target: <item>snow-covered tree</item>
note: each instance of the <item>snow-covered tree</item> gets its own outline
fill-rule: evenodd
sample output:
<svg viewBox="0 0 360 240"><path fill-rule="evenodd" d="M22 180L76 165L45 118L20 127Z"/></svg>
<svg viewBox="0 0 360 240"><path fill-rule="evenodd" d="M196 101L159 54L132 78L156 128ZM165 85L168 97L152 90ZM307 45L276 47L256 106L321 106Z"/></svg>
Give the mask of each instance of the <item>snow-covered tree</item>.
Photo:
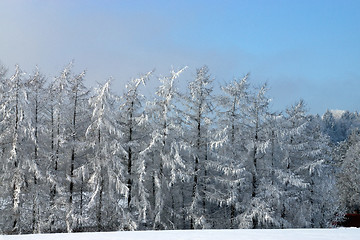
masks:
<svg viewBox="0 0 360 240"><path fill-rule="evenodd" d="M83 216L84 198L84 186L85 188L84 169L86 167L87 163L86 155L87 149L85 138L86 127L90 119L90 110L88 104L88 98L89 92L84 84L85 71L79 74L71 76L67 82L66 95L66 101L69 108L66 113L66 120L65 141L64 145L67 150L66 155L68 158L67 167L67 178L69 182L69 193L68 200L69 204L66 217L67 221L67 230L70 232L77 228L82 228L82 223L84 220Z"/></svg>
<svg viewBox="0 0 360 240"><path fill-rule="evenodd" d="M125 170L123 164L122 159L126 153L120 141L122 134L119 130L117 119L118 117L116 109L118 98L111 94L110 89L110 80L98 89L95 96L90 99L90 105L93 110L91 119L91 123L86 132L87 140L93 150L92 154L89 157L91 175L89 181L92 187L92 191L89 209L95 212L95 223L98 231L109 229L122 228L126 223L123 199L127 197L128 191L124 177Z"/></svg>
<svg viewBox="0 0 360 240"><path fill-rule="evenodd" d="M145 82L148 80L152 73L152 71L128 82L126 86L126 91L122 97L120 109L120 115L119 119L120 129L123 134L121 142L126 153L126 157L127 175L126 174L128 191L127 196L127 205L129 209L134 215L136 222L145 225L147 224L147 214L150 209L150 205L148 197L149 194L145 186L146 174L146 155L144 151L147 147L147 143L150 133L147 127L148 123L146 115L143 108L144 104L144 96L140 93L139 88L141 84L145 85Z"/></svg>
<svg viewBox="0 0 360 240"><path fill-rule="evenodd" d="M36 68L33 74L29 78L26 83L26 89L28 97L28 108L31 127L30 136L32 148L28 153L31 158L29 168L30 172L33 176L31 183L30 189L28 194L32 200L32 219L31 224L33 233L40 233L46 229L46 224L44 224L47 210L44 202L47 202L48 198L47 199L48 194L43 190L47 188L46 179L46 153L47 149L45 143L45 104L46 90L45 86L46 80L44 76L40 72L38 68Z"/></svg>
<svg viewBox="0 0 360 240"><path fill-rule="evenodd" d="M250 173L245 178L249 185L245 186L245 198L243 204L244 208L242 213L240 216L240 228L268 228L274 225L278 225L277 220L274 216L274 212L268 202L268 197L266 194L266 188L269 181L268 168L272 165L268 163L271 161L266 153L268 151L271 135L269 137L269 115L270 117L269 106L270 100L267 96L267 85L265 84L256 90L250 97L249 102L249 107L247 111L246 128L244 134L245 134L246 148L247 151L245 163L245 169Z"/></svg>
<svg viewBox="0 0 360 240"><path fill-rule="evenodd" d="M286 110L287 115L286 115L282 124L282 137L281 142L284 153L283 163L287 173L283 177L284 189L286 193L283 197L283 204L281 216L284 220L281 227L292 227L299 226L299 222L304 214L304 210L299 207L301 204L300 195L307 186L307 185L300 176L296 174L297 169L303 165L302 155L306 149L306 146L303 139L308 122L306 115L306 112L304 103L302 100L297 103Z"/></svg>
<svg viewBox="0 0 360 240"><path fill-rule="evenodd" d="M341 141L339 137L341 136L337 136L337 132L336 131L337 129L336 120L333 115L331 111L327 110L323 116L322 119L323 125L323 132L329 136L331 140L335 143Z"/></svg>
<svg viewBox="0 0 360 240"><path fill-rule="evenodd" d="M304 102L302 100L287 110L287 116L282 126L283 130L282 146L284 150L284 162L285 166L288 171L288 177L293 176L296 181L287 181L284 186L286 192L285 196L282 216L291 227L323 227L329 223L331 216L335 214L336 207L330 207L337 204L335 198L330 198L329 196L336 194L334 186L333 172L329 147L329 139L322 134L319 117L311 117L307 115ZM292 211L296 207L298 211Z"/></svg>
<svg viewBox="0 0 360 240"><path fill-rule="evenodd" d="M156 93L156 99L148 104L147 113L151 122L151 136L150 143L143 153L153 161L148 164L148 172L152 170L151 177L151 189L152 195L151 195L153 226L154 229L165 229L174 228L174 217L177 211L174 205L174 201L171 191L173 185L182 178L181 173L185 167L180 154L183 139L179 138L183 135L175 103L175 99L177 95L177 91L174 82L186 68L176 71L172 70L169 76L158 78L162 84L158 89Z"/></svg>
<svg viewBox="0 0 360 240"><path fill-rule="evenodd" d="M307 147L306 151L302 154L304 165L298 169L299 175L309 184L307 189L304 192L302 203L307 205L308 213L307 218L310 223L310 227L327 227L331 225L334 219L335 213L339 211L339 207L335 181L334 167L332 157L331 159L330 138L323 134L321 128L321 120L319 116L310 116L305 136Z"/></svg>
<svg viewBox="0 0 360 240"><path fill-rule="evenodd" d="M356 112L352 113L348 111L342 110L327 110L322 117L323 127L323 132L329 136L331 140L334 144L338 143L347 139L354 129L360 128L359 114Z"/></svg>
<svg viewBox="0 0 360 240"><path fill-rule="evenodd" d="M340 167L337 178L338 180L338 186L341 206L348 212L360 212L360 189L359 185L360 181L360 135L358 130L354 130L347 140L339 145L336 152L337 154L336 158L339 159Z"/></svg>
<svg viewBox="0 0 360 240"><path fill-rule="evenodd" d="M208 181L208 176L207 172L209 156L210 138L209 134L211 122L211 114L213 109L212 102L212 93L213 89L212 84L213 80L209 74L209 70L207 66L204 66L196 70L196 77L188 86L189 94L183 97L185 101L184 103L185 107L183 112L185 120L185 124L184 128L187 133L186 138L190 153L190 160L193 162L188 166L192 176L191 185L191 200L187 210L190 221L190 228L193 229L199 227L204 228L208 227L206 220L207 185Z"/></svg>
<svg viewBox="0 0 360 240"><path fill-rule="evenodd" d="M0 208L0 213L2 216L6 216L5 212L9 212L10 205L8 203L10 200L9 193L9 189L6 169L7 169L6 153L7 146L4 143L3 137L6 137L1 133L0 146L0 197L1 201ZM0 65L0 105L3 109L6 105L7 83L7 75L6 77L7 69L2 65ZM0 228L0 233L4 234L8 230L8 226L6 224L9 220L10 216L6 217L0 218L0 226L4 226ZM2 133L6 129L6 125L4 121L5 114L3 110L0 113L0 129Z"/></svg>
<svg viewBox="0 0 360 240"><path fill-rule="evenodd" d="M218 182L218 188L222 189L225 191L213 190L212 199L220 205L227 205L229 208L223 218L231 220L224 224L223 220L220 221L223 225L230 224L230 228L235 228L239 223L239 215L243 193L242 194L241 187L243 184L245 171L244 166L246 153L244 136L246 113L248 105L248 91L249 86L247 81L248 74L243 79L236 79L222 88L222 93L218 98L219 105L217 113L217 127L213 139L212 146L214 150L216 158L213 165L217 166L218 173L214 180Z"/></svg>
<svg viewBox="0 0 360 240"><path fill-rule="evenodd" d="M282 132L281 125L283 118L281 114L277 113L272 113L267 116L266 125L264 133L267 139L266 146L264 150L264 161L262 169L262 177L260 194L262 198L266 201L267 205L271 210L272 221L267 222L267 224L263 227L272 228L277 228L282 226L284 222L281 215L282 211L282 196L286 194L284 187L284 176L287 176L287 170L282 163L283 156L284 153L281 144L281 134Z"/></svg>
<svg viewBox="0 0 360 240"><path fill-rule="evenodd" d="M336 216L342 217L345 209L350 212L359 211L359 174L360 134L356 128L360 126L359 114L346 111L330 110L322 117L307 114L304 102L300 101L286 109L284 113L272 113L269 109L267 85L254 89L248 83L248 76L233 81L221 88L218 96L214 97L213 81L206 66L196 70L195 79L189 83L186 95L177 91L175 81L184 70L172 71L166 77L159 77L161 84L157 89L153 100L148 102L141 92L141 86L149 81L151 72L130 81L121 97L112 94L109 81L97 88L92 97L85 86L84 73L74 74L71 62L49 84L38 69L28 76L17 66L14 73L8 78L6 68L0 66L0 234L55 232L151 229L222 228L278 228L301 227L328 227Z"/></svg>
<svg viewBox="0 0 360 240"><path fill-rule="evenodd" d="M67 147L68 135L68 129L71 129L71 120L68 118L69 114L68 104L69 106L69 82L71 81L72 75L71 71L73 65L72 62L63 68L60 74L53 79L48 86L47 109L46 119L47 123L47 127L46 131L48 136L48 152L47 156L49 166L47 176L47 182L51 185L49 191L50 191L48 225L50 233L51 232L64 230L64 226L67 226L67 231L72 231L72 215L70 214L71 210L69 199L68 176L67 168L69 164L68 160L70 159L69 150Z"/></svg>
<svg viewBox="0 0 360 240"><path fill-rule="evenodd" d="M28 185L28 178L29 168L31 161L27 153L29 145L29 136L31 131L27 103L27 95L25 89L25 81L24 77L25 73L16 64L15 73L3 84L3 98L1 102L0 111L1 116L0 121L1 132L0 136L2 149L2 157L3 165L2 176L2 181L7 184L5 191L5 202L8 204L1 215L4 216L4 228L7 233L22 233L26 228L26 224L22 221L25 221L24 206L26 202L25 195Z"/></svg>

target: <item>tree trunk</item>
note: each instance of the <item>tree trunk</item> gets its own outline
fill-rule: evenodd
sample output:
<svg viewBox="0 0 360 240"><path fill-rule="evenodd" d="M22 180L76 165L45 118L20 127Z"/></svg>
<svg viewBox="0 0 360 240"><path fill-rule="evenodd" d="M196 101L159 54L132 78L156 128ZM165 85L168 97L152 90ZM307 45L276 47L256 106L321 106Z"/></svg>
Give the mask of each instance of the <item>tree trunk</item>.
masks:
<svg viewBox="0 0 360 240"><path fill-rule="evenodd" d="M96 214L97 223L97 227L98 231L99 231L103 230L102 221L102 213L103 199L103 195L104 181L105 180L101 179L99 193L99 201Z"/></svg>
<svg viewBox="0 0 360 240"><path fill-rule="evenodd" d="M132 159L132 149L130 145L128 148L128 167L127 171L128 175L128 179L127 183L128 189L128 208L130 209L131 202L132 198L132 164L133 166ZM134 102L131 102L131 106L129 110L129 144L131 144L133 135L133 131L132 120L133 116Z"/></svg>

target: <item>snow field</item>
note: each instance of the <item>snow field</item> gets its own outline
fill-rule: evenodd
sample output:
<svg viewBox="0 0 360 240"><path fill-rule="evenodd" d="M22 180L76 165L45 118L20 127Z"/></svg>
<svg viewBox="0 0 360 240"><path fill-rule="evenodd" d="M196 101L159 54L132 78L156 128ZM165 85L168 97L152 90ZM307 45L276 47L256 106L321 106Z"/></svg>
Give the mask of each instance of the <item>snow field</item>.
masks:
<svg viewBox="0 0 360 240"><path fill-rule="evenodd" d="M226 240L230 239L253 240L313 240L355 240L359 239L360 233L360 228L338 228L336 229L283 229L253 230L249 229L243 230L181 230L159 231L138 231L116 232L77 233L47 234L0 236L0 240L120 240L174 240Z"/></svg>

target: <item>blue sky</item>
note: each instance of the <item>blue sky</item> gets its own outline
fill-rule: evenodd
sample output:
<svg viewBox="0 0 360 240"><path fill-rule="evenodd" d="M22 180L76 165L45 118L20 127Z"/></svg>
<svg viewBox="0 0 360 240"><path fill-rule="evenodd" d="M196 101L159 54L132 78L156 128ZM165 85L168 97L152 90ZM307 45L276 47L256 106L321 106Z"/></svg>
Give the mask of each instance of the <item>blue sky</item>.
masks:
<svg viewBox="0 0 360 240"><path fill-rule="evenodd" d="M0 61L11 70L16 63L30 73L37 64L48 77L54 77L70 60L75 59L75 71L87 70L87 80L90 86L95 86L95 82L103 82L111 76L114 77L114 92L122 93L126 81L156 67L156 75L166 74L171 67L178 68L189 65L188 72L178 84L183 85L194 76L195 69L205 64L209 66L212 75L218 85L250 72L251 76L250 81L257 85L265 82L269 83L273 110L281 111L301 98L305 100L310 112L322 114L328 109L343 109L360 112L360 1L342 0L337 1L327 0L266 0L203 1L189 0L168 1L104 0L0 0Z"/></svg>

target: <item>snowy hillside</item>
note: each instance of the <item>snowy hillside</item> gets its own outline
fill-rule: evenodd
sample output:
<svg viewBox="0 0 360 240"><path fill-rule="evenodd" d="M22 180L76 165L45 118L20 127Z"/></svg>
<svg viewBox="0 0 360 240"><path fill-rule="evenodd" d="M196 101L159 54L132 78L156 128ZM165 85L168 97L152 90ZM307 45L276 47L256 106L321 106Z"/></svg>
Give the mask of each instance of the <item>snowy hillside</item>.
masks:
<svg viewBox="0 0 360 240"><path fill-rule="evenodd" d="M125 240L129 239L134 240L188 240L192 239L201 240L216 240L220 239L225 240L230 239L253 240L251 239L274 240L310 240L314 239L319 240L323 239L326 240L352 240L359 239L360 229L356 228L341 228L337 229L292 229L282 230L278 229L268 230L190 230L158 231L111 232L95 233L83 233L61 234L22 235L14 236L0 236L0 240L60 240L64 239L69 240L113 240L118 239Z"/></svg>

